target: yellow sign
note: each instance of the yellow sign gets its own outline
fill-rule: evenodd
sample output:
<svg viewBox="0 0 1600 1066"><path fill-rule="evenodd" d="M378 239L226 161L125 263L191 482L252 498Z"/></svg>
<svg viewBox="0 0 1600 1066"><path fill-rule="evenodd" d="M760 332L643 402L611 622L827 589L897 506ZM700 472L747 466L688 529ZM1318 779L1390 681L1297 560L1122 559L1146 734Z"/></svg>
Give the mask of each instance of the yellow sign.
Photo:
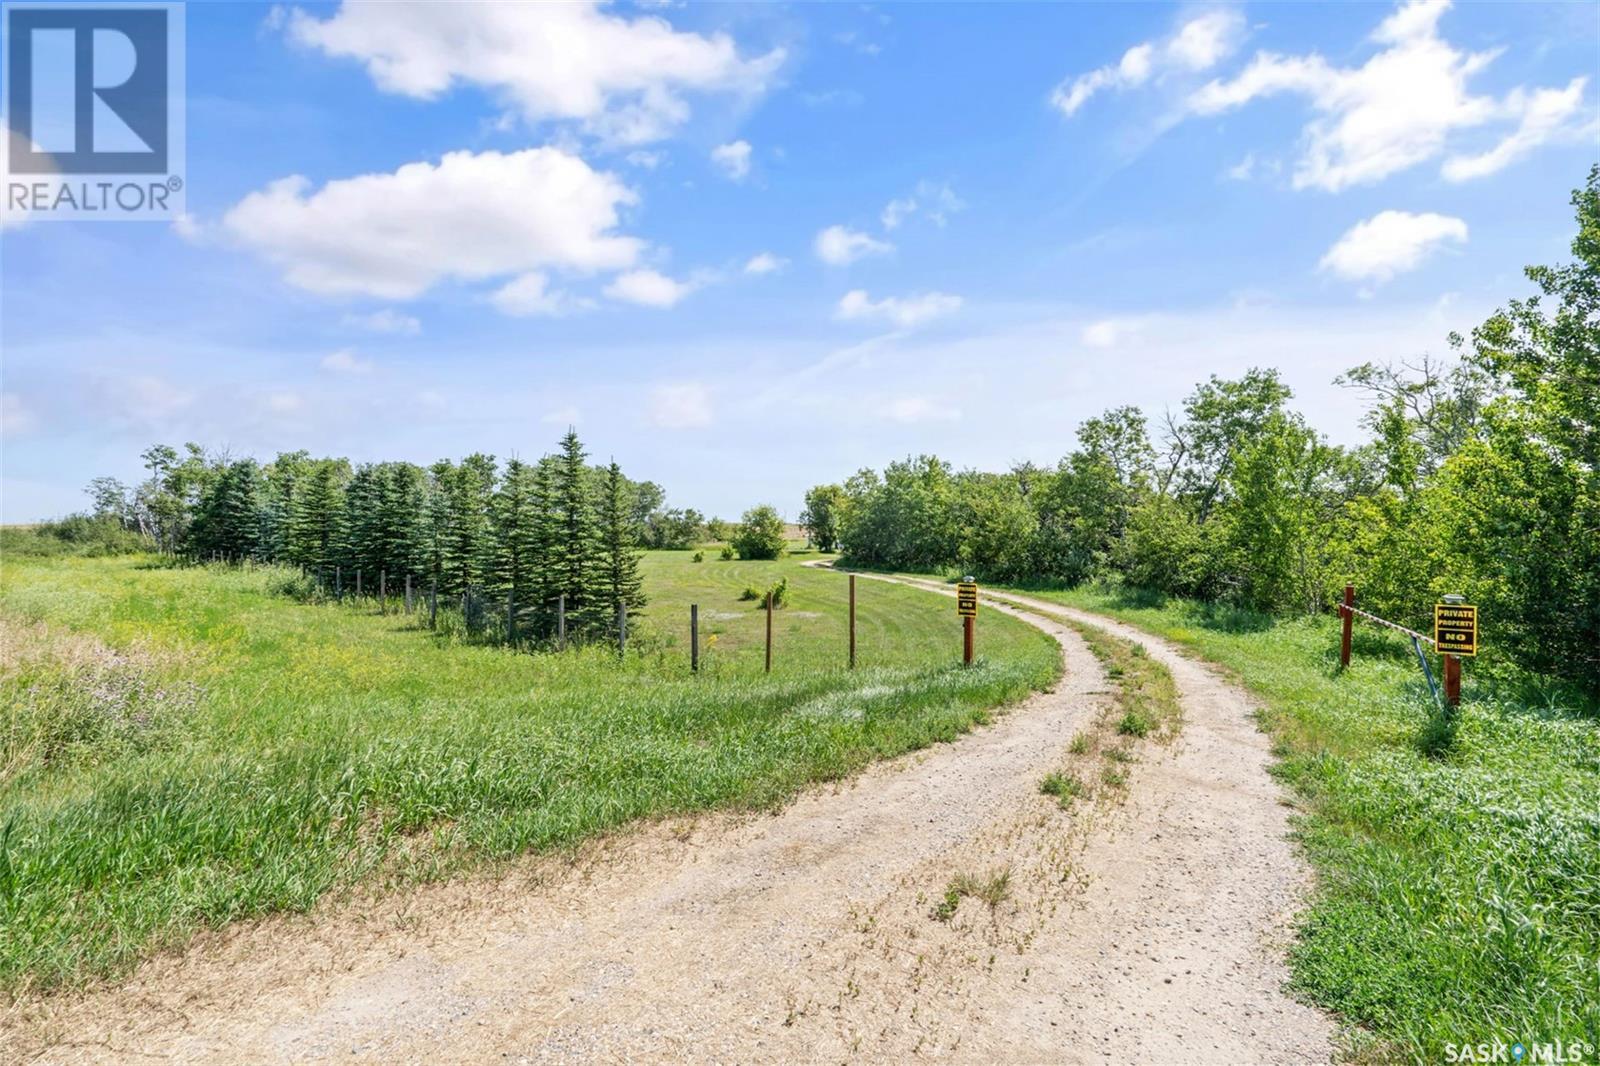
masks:
<svg viewBox="0 0 1600 1066"><path fill-rule="evenodd" d="M977 613L977 607L978 587L976 583L963 582L957 584L957 593L958 615L962 617L975 617Z"/></svg>
<svg viewBox="0 0 1600 1066"><path fill-rule="evenodd" d="M1472 657L1476 655L1478 640L1478 628L1477 609L1475 605L1441 603L1435 605L1434 618L1434 637L1437 650L1441 653L1461 657Z"/></svg>

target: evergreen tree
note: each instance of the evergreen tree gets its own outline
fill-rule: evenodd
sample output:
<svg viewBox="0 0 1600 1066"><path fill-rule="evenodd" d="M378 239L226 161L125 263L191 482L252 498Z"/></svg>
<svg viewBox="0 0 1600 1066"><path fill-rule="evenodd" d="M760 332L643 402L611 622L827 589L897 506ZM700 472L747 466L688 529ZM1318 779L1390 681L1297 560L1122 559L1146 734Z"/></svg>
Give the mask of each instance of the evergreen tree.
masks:
<svg viewBox="0 0 1600 1066"><path fill-rule="evenodd" d="M639 570L639 554L635 546L632 500L619 466L613 461L606 470L606 478L599 509L598 537L600 548L598 593L608 619L615 619L624 604L630 617L639 613L645 602Z"/></svg>
<svg viewBox="0 0 1600 1066"><path fill-rule="evenodd" d="M588 469L584 462L586 454L575 432L569 429L553 462L552 509L554 542L551 547L552 596L565 595L569 620L590 629L606 627L605 602L596 602L603 590L599 568L599 543L595 524Z"/></svg>
<svg viewBox="0 0 1600 1066"><path fill-rule="evenodd" d="M289 503L285 547L286 559L329 581L333 579L332 569L339 563L345 535L345 485L349 475L348 466L344 460L322 459L311 462L299 477Z"/></svg>
<svg viewBox="0 0 1600 1066"><path fill-rule="evenodd" d="M538 636L538 612L539 582L536 575L539 562L539 536L542 517L539 510L536 469L516 459L508 461L501 485L491 501L495 549L492 574L494 586L516 606L514 636Z"/></svg>
<svg viewBox="0 0 1600 1066"><path fill-rule="evenodd" d="M260 541L263 484L260 469L254 460L247 459L225 464L206 484L198 499L190 532L191 550L204 559L218 553L231 561L257 557Z"/></svg>

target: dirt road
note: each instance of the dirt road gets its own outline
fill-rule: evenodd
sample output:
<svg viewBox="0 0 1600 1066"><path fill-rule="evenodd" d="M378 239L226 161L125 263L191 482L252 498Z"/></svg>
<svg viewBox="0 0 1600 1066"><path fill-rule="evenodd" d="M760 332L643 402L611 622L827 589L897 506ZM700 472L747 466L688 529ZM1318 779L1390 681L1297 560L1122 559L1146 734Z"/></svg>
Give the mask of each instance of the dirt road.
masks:
<svg viewBox="0 0 1600 1066"><path fill-rule="evenodd" d="M1121 803L1059 806L1037 789L1041 775L1064 764L1072 736L1093 724L1109 700L1101 668L1072 629L1034 614L1021 614L1062 642L1065 680L960 741L879 765L839 788L814 790L774 816L716 816L646 829L586 848L579 860L533 859L500 877L425 888L384 904L270 921L210 937L182 956L151 961L121 987L29 1006L6 1019L0 1058L38 1055L38 1061L429 1062L903 1060L914 1055L963 1061L1326 1062L1333 1048L1330 1022L1284 995L1283 947L1305 876L1286 838L1286 811L1267 772L1268 750L1239 691L1157 641L1097 618L1092 621L1139 640L1176 675L1185 728L1171 747L1146 746ZM970 897L944 922L929 913L954 875L1009 872L1009 894L994 907Z"/></svg>

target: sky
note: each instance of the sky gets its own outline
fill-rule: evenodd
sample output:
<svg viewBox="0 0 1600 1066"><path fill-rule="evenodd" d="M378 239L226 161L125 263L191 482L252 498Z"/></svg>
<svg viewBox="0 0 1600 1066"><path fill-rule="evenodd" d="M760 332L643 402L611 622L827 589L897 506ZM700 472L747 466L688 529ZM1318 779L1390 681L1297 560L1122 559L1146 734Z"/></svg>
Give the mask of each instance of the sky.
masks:
<svg viewBox="0 0 1600 1066"><path fill-rule="evenodd" d="M1081 420L1116 404L1140 405L1155 423L1206 377L1276 366L1296 392L1295 405L1335 444L1360 441L1361 398L1332 384L1351 365L1448 353L1446 339L1532 289L1521 268L1569 258L1571 193L1600 155L1600 7L1591 3L1400 4L524 4L186 5L187 215L175 222L30 222L0 226L0 519L29 522L83 508L90 477L142 478L138 453L152 443L192 441L265 460L280 450L421 462L478 452L536 458L573 424L595 457L665 486L670 504L728 517L764 501L795 517L807 487L921 452L983 470L1060 460Z"/></svg>

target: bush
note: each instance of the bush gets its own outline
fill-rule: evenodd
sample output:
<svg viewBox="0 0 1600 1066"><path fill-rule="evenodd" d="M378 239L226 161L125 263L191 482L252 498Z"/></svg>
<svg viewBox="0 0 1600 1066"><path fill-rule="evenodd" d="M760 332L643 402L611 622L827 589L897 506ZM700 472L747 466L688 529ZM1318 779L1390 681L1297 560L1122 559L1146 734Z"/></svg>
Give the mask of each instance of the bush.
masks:
<svg viewBox="0 0 1600 1066"><path fill-rule="evenodd" d="M21 556L51 556L58 555L109 556L131 554L154 550L154 543L136 531L123 528L115 519L76 514L59 520L44 522L32 527L7 527L0 531L0 553Z"/></svg>
<svg viewBox="0 0 1600 1066"><path fill-rule="evenodd" d="M775 508L769 505L760 505L745 512L732 538L732 546L742 560L769 560L779 558L784 552L787 542L784 523Z"/></svg>
<svg viewBox="0 0 1600 1066"><path fill-rule="evenodd" d="M771 595L773 607L777 609L787 605L787 577L780 579L764 590L754 585L747 585L738 598L742 601L758 601L764 604L767 597Z"/></svg>
<svg viewBox="0 0 1600 1066"><path fill-rule="evenodd" d="M737 555L731 545L724 545L719 554L720 558L725 561L732 561Z"/></svg>
<svg viewBox="0 0 1600 1066"><path fill-rule="evenodd" d="M703 563L705 557L703 551L696 551L692 557L692 563Z"/></svg>

